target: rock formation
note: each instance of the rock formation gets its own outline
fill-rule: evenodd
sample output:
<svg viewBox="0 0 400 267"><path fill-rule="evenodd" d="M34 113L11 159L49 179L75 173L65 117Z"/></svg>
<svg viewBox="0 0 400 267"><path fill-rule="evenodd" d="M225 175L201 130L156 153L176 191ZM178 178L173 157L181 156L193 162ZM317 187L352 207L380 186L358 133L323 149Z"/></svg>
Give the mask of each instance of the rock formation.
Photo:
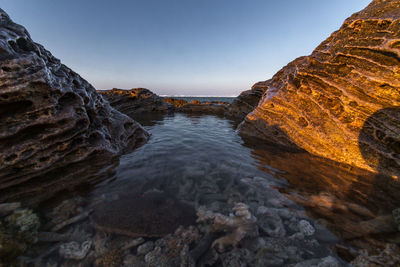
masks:
<svg viewBox="0 0 400 267"><path fill-rule="evenodd" d="M400 177L400 43L400 0L375 0L366 8L348 18L339 30L335 32L317 47L310 56L301 57L288 64L269 80L264 83L267 89L255 110L249 114L239 128L241 134L261 138L272 142L289 146L296 145L312 153L341 162L395 176Z"/></svg>
<svg viewBox="0 0 400 267"><path fill-rule="evenodd" d="M232 117L241 121L251 112L253 111L258 104L264 92L266 91L267 87L265 82L258 82L249 90L243 92L234 100L230 106L229 111Z"/></svg>
<svg viewBox="0 0 400 267"><path fill-rule="evenodd" d="M199 114L207 114L214 115L227 116L231 117L229 110L230 104L225 102L218 101L206 102L202 102L198 100L194 100L188 103L186 100L173 98L164 98L164 101L173 105L175 110L173 111L194 114L192 113Z"/></svg>
<svg viewBox="0 0 400 267"><path fill-rule="evenodd" d="M61 190L70 188L85 181L89 181L97 176L100 169L106 170L112 156L127 152L144 143L148 138L148 134L135 121L115 110L103 99L89 83L63 64L41 45L33 42L29 34L24 27L13 22L5 12L0 9L0 170L0 202L15 199L29 199L30 203L48 197Z"/></svg>
<svg viewBox="0 0 400 267"><path fill-rule="evenodd" d="M109 101L112 107L125 114L133 118L135 118L141 114L145 113L156 112L166 112L170 111L173 107L169 104L163 101L163 99L149 90L144 88L136 88L129 90L125 90L119 89L113 88L115 89L102 91L100 89L98 92Z"/></svg>

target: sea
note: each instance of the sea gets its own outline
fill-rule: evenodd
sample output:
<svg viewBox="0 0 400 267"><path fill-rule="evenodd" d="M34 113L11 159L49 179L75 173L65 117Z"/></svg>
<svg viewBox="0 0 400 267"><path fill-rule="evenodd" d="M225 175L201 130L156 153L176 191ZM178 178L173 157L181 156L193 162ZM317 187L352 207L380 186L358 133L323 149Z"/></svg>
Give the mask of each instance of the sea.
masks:
<svg viewBox="0 0 400 267"><path fill-rule="evenodd" d="M168 96L164 95L161 97L166 98L170 98L186 100L187 102L191 102L192 101L197 100L201 102L211 102L215 101L222 102L232 103L235 98L236 97L225 97L207 96Z"/></svg>

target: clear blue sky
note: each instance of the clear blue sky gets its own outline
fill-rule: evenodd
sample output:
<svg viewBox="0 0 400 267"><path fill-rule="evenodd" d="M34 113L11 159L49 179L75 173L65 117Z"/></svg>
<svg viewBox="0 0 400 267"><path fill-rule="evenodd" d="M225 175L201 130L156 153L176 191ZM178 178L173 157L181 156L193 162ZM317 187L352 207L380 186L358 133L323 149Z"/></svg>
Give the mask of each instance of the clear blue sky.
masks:
<svg viewBox="0 0 400 267"><path fill-rule="evenodd" d="M11 17L14 21L25 26L35 41L42 44L64 63L90 82L98 89L146 87L159 94L176 95L216 95L225 96L238 95L241 91L249 89L255 82L268 79L287 63L299 56L310 54L315 47L341 25L345 18L365 7L370 0L222 0L138 0L134 1L70 0L0 0L0 5Z"/></svg>

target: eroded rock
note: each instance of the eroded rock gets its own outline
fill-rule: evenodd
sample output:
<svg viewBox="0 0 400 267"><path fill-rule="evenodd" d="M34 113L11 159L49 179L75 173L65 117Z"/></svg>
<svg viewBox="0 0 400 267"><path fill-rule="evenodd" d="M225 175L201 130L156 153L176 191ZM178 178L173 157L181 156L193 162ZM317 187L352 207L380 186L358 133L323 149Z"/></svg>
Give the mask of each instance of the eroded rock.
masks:
<svg viewBox="0 0 400 267"><path fill-rule="evenodd" d="M340 29L319 45L310 56L298 58L279 71L273 78L265 82L266 90L256 108L248 115L240 127L240 134L260 138L274 143L292 147L299 147L317 155L363 168L399 177L400 173L400 122L400 49L400 1L396 0L381 1L375 0L366 8L348 18Z"/></svg>
<svg viewBox="0 0 400 267"><path fill-rule="evenodd" d="M63 64L41 45L34 42L24 27L13 22L5 12L0 9L0 185L0 202L16 199L25 199L31 203L48 198L58 191L73 187L83 182L89 182L107 171L106 165L110 165L112 157L132 150L148 140L148 133L136 122L112 108L96 91L89 83Z"/></svg>

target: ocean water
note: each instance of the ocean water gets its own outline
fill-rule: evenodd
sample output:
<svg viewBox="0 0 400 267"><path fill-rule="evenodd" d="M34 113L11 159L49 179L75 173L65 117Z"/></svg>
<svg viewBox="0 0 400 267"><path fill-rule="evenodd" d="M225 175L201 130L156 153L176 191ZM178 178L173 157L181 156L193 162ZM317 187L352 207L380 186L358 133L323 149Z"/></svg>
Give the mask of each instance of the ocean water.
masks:
<svg viewBox="0 0 400 267"><path fill-rule="evenodd" d="M221 117L179 114L148 116L139 121L151 135L149 142L132 153L122 157L113 177L98 185L93 195L128 194L135 191L159 190L175 196L198 207L203 205L208 209L228 214L233 202L243 202L249 205L255 210L260 206L277 205L281 208L299 210L305 208L308 214L316 219L325 219L324 225L333 228L338 236L344 235L360 222L367 219L368 214L390 214L392 208L398 204L395 189L391 189L386 180L378 179L374 174L346 166L305 153L287 151L261 143L245 140L237 134L234 122ZM255 185L258 190L248 188ZM337 214L336 206L342 210Z"/></svg>
<svg viewBox="0 0 400 267"><path fill-rule="evenodd" d="M337 244L368 246L368 242L385 239L387 235L366 236L362 225L366 225L366 231L375 217L387 218L393 208L400 206L397 188L384 178L368 172L343 165L302 152L295 152L269 145L259 141L247 140L237 134L235 122L225 118L209 115L178 114L155 114L136 118L151 135L148 143L129 154L122 156L109 177L98 182L81 194L91 206L107 206L106 202L116 200L123 196L142 195L148 192L162 192L196 208L200 208L229 216L235 203L245 203L256 218L260 237L266 244L275 244L274 249L283 248L275 254L290 253L286 246L305 256L299 260L322 258L333 253L329 251ZM117 225L120 218L125 218L135 211L135 202L112 211ZM249 266L257 259L257 249L254 244L244 242L235 252L251 251L251 255L246 260ZM83 220L68 230L72 232L81 229L92 229L96 236L103 236L101 231L93 230L90 220ZM298 238L300 221L304 225L306 220L313 228L312 236ZM112 236L110 246L120 246L118 237ZM352 258L343 258L349 262ZM150 209L147 215L152 216Z"/></svg>
<svg viewBox="0 0 400 267"><path fill-rule="evenodd" d="M208 102L219 101L223 102L232 103L235 98L236 97L205 97L187 96L189 97L183 96L185 97L179 96L162 96L165 98L172 98L185 100L188 102L192 102L190 101L197 100L203 102Z"/></svg>

